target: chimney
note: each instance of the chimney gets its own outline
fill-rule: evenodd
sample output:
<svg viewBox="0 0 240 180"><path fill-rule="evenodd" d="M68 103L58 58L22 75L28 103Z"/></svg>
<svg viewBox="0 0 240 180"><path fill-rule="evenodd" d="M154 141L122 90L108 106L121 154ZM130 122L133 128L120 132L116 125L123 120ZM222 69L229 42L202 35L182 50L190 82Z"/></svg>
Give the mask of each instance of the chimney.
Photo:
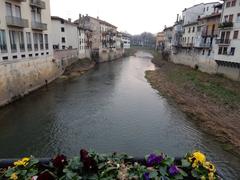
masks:
<svg viewBox="0 0 240 180"><path fill-rule="evenodd" d="M71 18L68 18L68 22L72 23L71 22Z"/></svg>
<svg viewBox="0 0 240 180"><path fill-rule="evenodd" d="M177 14L177 21L176 22L180 21L179 20L179 14Z"/></svg>

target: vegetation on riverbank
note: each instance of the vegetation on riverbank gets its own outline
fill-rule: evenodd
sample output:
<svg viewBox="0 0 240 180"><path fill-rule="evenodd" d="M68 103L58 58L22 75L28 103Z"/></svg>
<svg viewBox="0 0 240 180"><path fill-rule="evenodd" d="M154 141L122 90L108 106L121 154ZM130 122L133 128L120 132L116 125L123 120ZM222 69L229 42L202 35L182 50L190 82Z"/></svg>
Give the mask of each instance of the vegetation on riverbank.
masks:
<svg viewBox="0 0 240 180"><path fill-rule="evenodd" d="M169 180L192 179L200 180L198 179L220 180L220 177L217 175L216 168L212 163L207 160L205 155L198 151L189 153L181 159L176 159L168 156L162 153L154 153L147 155L145 159L137 160L125 154L120 154L116 153L110 154L99 154L93 151L89 152L83 149L82 148L80 155L68 160L65 155L59 155L48 162L42 163L37 159L31 156L23 158L13 163L11 167L0 169L0 179L25 180L58 180L56 179L65 180L77 180L84 179L88 180L92 179L105 180L110 180L114 179L123 180L137 180L164 179Z"/></svg>
<svg viewBox="0 0 240 180"><path fill-rule="evenodd" d="M240 145L240 90L240 83L232 81L220 75L210 75L183 65L178 65L168 61L164 61L160 53L148 51L153 54L154 57L152 61L159 67L155 70L146 72L146 77L154 88L158 90L162 94L173 98L180 108L183 111L188 115L206 132L213 135L223 143L223 147L228 150L235 150L239 155Z"/></svg>
<svg viewBox="0 0 240 180"><path fill-rule="evenodd" d="M79 76L83 74L87 71L94 67L95 66L95 62L93 60L85 58L86 59L80 59L69 66L67 67L63 75L63 77L70 76L70 77L73 76Z"/></svg>

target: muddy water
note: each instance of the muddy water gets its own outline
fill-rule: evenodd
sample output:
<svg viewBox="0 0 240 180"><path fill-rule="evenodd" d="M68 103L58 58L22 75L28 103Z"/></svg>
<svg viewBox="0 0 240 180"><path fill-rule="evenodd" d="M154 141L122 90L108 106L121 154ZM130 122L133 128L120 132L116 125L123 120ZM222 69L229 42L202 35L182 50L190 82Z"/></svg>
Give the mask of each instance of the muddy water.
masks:
<svg viewBox="0 0 240 180"><path fill-rule="evenodd" d="M156 90L152 89L144 77L144 71L155 68L151 62L151 55L143 52L138 52L135 57L126 58L113 62L102 64L84 75L80 77L76 77L69 79L60 79L49 85L48 88L43 88L35 92L21 100L1 109L0 110L0 158L14 158L32 154L38 157L48 157L58 153L64 153L70 156L77 155L80 148L92 148L100 152L110 152L115 151L128 153L135 156L142 156L155 150L160 150L167 153L172 156L182 156L187 152L195 149L199 149L208 154L209 159L216 163L221 173L227 179L240 179L240 160L230 153L224 151L219 143L215 142L213 138L201 132L182 112L177 109L175 104L158 94Z"/></svg>

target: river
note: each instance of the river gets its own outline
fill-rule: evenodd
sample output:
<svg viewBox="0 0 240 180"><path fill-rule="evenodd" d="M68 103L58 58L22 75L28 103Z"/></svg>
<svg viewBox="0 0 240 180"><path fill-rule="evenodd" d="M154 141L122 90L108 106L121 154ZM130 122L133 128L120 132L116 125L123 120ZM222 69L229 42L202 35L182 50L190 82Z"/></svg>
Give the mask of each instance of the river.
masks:
<svg viewBox="0 0 240 180"><path fill-rule="evenodd" d="M198 149L207 154L209 159L216 164L221 174L227 179L240 179L240 159L228 152L224 151L221 147L220 143L216 142L212 137L204 133L189 119L177 107L175 103L163 97L155 90L150 85L144 77L146 70L154 69L150 54L139 51L136 56L122 59L112 62L101 64L80 77L73 77L69 79L59 79L52 83L48 86L34 92L22 99L5 107L0 109L0 158L16 158L31 154L37 157L50 157L59 153L63 153L69 156L78 155L81 148L92 148L99 152L125 152L131 155L140 157L155 150L160 150L172 156L184 156L186 152Z"/></svg>

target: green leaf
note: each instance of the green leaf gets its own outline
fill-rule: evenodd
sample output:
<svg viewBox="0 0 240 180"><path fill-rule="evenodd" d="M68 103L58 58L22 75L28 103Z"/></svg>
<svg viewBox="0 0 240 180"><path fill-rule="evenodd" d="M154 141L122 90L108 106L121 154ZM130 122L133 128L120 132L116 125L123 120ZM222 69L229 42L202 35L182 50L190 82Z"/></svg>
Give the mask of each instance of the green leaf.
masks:
<svg viewBox="0 0 240 180"><path fill-rule="evenodd" d="M161 166L159 169L161 175L164 176L167 174L167 166Z"/></svg>
<svg viewBox="0 0 240 180"><path fill-rule="evenodd" d="M171 158L170 157L166 158L166 159L162 161L162 163L168 166L172 165L174 161L174 158Z"/></svg>
<svg viewBox="0 0 240 180"><path fill-rule="evenodd" d="M182 167L189 167L191 165L186 159L182 159L181 161Z"/></svg>
<svg viewBox="0 0 240 180"><path fill-rule="evenodd" d="M152 178L156 178L158 176L158 172L156 171L152 171L154 172L150 172L149 177Z"/></svg>

